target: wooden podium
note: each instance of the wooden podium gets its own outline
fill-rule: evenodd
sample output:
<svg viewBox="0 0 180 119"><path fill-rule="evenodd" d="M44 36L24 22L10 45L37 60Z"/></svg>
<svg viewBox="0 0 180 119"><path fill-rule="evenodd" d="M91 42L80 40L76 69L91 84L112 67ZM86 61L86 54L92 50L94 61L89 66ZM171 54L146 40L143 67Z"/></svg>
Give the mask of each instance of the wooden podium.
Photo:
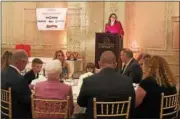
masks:
<svg viewBox="0 0 180 119"><path fill-rule="evenodd" d="M100 59L101 54L105 51L110 50L115 53L117 62L118 63L118 67L117 68L119 67L120 68L122 67L122 63L120 59L120 53L123 47L123 40L120 36L119 34L105 33L96 33L95 49L95 64L96 68L99 68L98 62Z"/></svg>

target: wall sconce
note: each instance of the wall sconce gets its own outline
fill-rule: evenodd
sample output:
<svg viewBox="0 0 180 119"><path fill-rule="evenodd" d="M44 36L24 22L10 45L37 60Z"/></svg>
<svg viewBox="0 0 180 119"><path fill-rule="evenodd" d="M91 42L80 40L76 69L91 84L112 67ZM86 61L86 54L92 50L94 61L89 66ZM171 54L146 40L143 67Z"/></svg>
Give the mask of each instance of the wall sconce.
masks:
<svg viewBox="0 0 180 119"><path fill-rule="evenodd" d="M136 41L137 40L133 40L129 45L131 50L135 52L140 52L140 48Z"/></svg>

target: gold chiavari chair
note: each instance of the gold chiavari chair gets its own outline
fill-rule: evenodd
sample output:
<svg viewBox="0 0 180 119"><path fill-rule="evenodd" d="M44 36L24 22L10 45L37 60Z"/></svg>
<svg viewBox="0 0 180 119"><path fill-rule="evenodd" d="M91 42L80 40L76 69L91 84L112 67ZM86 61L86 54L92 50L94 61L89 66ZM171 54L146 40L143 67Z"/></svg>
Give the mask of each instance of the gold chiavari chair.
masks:
<svg viewBox="0 0 180 119"><path fill-rule="evenodd" d="M67 95L67 99L62 100L54 99L44 99L36 98L34 94L31 95L32 115L33 119L38 118L52 118L50 119L57 118L68 119L69 117L69 112L70 114L69 107L69 101L70 97L68 96Z"/></svg>
<svg viewBox="0 0 180 119"><path fill-rule="evenodd" d="M179 97L178 93L171 95L169 95L165 96L164 93L161 93L161 100L160 115L160 119L167 118L169 115L170 117L171 118L176 119L178 115L178 97Z"/></svg>
<svg viewBox="0 0 180 119"><path fill-rule="evenodd" d="M107 102L97 101L97 99L95 98L93 98L93 113L94 119L97 119L99 117L125 117L127 119L129 118L129 114L131 102L131 97L129 97L128 100L119 101ZM97 109L98 107L100 108L100 112L98 113Z"/></svg>
<svg viewBox="0 0 180 119"><path fill-rule="evenodd" d="M11 92L11 88L8 88L8 90L1 89L1 114L3 118L5 115L6 118L9 117L9 119L12 119L12 105Z"/></svg>
<svg viewBox="0 0 180 119"><path fill-rule="evenodd" d="M180 92L177 94L179 94L178 99L178 111L179 113L180 109ZM179 116L178 114L179 118L180 116L180 112L179 114L178 112Z"/></svg>
<svg viewBox="0 0 180 119"><path fill-rule="evenodd" d="M44 67L43 70L43 76L46 77L46 71Z"/></svg>

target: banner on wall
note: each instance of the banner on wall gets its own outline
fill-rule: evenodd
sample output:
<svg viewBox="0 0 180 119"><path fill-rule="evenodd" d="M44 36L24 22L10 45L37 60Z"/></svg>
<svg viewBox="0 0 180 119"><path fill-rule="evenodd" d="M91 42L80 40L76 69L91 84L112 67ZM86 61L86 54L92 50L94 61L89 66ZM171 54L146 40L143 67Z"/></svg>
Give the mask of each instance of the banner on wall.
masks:
<svg viewBox="0 0 180 119"><path fill-rule="evenodd" d="M37 24L38 30L64 30L65 26L66 18L67 8L37 8L36 10Z"/></svg>

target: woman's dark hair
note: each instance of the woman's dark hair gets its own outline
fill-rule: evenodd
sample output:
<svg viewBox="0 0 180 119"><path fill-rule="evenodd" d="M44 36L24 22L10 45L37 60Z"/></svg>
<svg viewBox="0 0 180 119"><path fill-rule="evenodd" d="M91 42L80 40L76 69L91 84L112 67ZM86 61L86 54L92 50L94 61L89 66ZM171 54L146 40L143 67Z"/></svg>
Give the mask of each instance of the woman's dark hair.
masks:
<svg viewBox="0 0 180 119"><path fill-rule="evenodd" d="M133 58L133 51L131 49L127 48L124 48L123 47L122 52L126 54L127 57L132 58Z"/></svg>
<svg viewBox="0 0 180 119"><path fill-rule="evenodd" d="M107 25L108 23L110 26L111 22L111 18L114 14L115 18L115 24L117 21L117 15L115 13L111 13L109 17Z"/></svg>
<svg viewBox="0 0 180 119"><path fill-rule="evenodd" d="M152 56L150 54L146 53L141 53L137 58L136 60L139 61L142 59L144 60L146 58L150 58Z"/></svg>
<svg viewBox="0 0 180 119"><path fill-rule="evenodd" d="M89 62L88 64L87 62L86 69L87 72L87 68L92 68L93 70L93 74L95 71L95 67L94 63Z"/></svg>
<svg viewBox="0 0 180 119"><path fill-rule="evenodd" d="M8 51L7 51L5 52L4 52L3 56L1 58L1 70L3 70L8 66L10 65L9 62L11 60L12 56L12 52Z"/></svg>

